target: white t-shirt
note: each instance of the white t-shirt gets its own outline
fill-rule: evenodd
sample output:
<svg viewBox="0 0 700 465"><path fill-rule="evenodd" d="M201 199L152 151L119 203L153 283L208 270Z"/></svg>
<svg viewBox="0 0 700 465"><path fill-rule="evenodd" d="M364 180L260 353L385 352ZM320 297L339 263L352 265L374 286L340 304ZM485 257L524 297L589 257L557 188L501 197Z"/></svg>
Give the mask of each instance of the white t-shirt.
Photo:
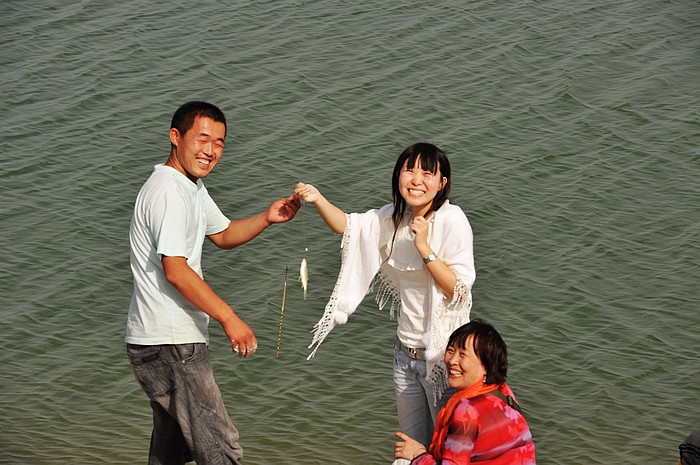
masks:
<svg viewBox="0 0 700 465"><path fill-rule="evenodd" d="M136 200L130 228L131 264L134 280L134 289L127 320L126 343L146 345L208 342L208 328L209 316L191 304L166 280L161 261L162 256L177 256L186 257L189 266L202 277L201 256L205 236L222 232L231 221L222 213L208 193L201 180L195 184L177 170L164 165L156 165L152 174L140 190Z"/></svg>
<svg viewBox="0 0 700 465"><path fill-rule="evenodd" d="M382 259L388 258L382 268L392 281L400 284L398 290L400 294L401 308L398 319L397 334L399 340L411 348L424 348L423 335L427 332L430 304L429 300L430 280L430 274L424 264L414 244L414 235L410 229L411 217L407 214L397 231L392 250L390 241L383 248ZM429 242L432 235L434 219L434 214L429 221Z"/></svg>

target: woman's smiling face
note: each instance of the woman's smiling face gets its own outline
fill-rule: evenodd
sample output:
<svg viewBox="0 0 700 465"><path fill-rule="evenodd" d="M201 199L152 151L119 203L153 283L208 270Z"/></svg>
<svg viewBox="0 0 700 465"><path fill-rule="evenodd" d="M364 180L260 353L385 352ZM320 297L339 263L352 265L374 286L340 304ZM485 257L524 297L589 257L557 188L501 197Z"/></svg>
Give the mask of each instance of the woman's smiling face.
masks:
<svg viewBox="0 0 700 465"><path fill-rule="evenodd" d="M447 367L448 373L448 384L452 387L458 390L465 389L485 378L485 370L481 361L475 353L473 345L473 336L469 336L465 342L466 347L457 347L453 345L448 346L444 358L444 362Z"/></svg>
<svg viewBox="0 0 700 465"><path fill-rule="evenodd" d="M401 169L398 182L400 194L412 210L414 216L424 216L429 210L436 195L445 184L447 179L441 175L439 165L434 173L424 169L423 171L420 155L416 160L414 167L407 167L408 160Z"/></svg>

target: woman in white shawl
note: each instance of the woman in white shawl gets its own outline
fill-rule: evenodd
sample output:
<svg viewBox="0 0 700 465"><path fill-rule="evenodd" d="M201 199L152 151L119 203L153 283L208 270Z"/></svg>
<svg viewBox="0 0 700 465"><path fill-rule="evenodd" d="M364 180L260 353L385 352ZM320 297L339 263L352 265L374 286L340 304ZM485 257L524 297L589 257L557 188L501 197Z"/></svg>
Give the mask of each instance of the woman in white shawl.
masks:
<svg viewBox="0 0 700 465"><path fill-rule="evenodd" d="M331 230L343 234L341 269L332 295L314 332L312 357L324 339L336 324L343 324L375 284L380 308L390 301L392 310L399 309L397 335L394 353L394 381L400 430L429 447L437 413L454 391L447 388L445 367L442 360L447 341L452 331L469 321L471 305L471 288L475 279L472 229L462 209L447 200L450 189L450 164L444 152L430 143L417 143L404 150L397 160L392 177L393 203L369 212L347 214L331 203L311 184L297 183L294 193L303 201L312 203Z"/></svg>

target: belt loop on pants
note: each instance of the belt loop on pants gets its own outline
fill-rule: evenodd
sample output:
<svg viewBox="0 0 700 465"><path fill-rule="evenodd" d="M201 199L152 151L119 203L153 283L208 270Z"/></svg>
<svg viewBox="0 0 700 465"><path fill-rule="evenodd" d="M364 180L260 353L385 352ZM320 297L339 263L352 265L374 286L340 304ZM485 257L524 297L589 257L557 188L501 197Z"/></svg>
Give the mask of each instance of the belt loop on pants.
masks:
<svg viewBox="0 0 700 465"><path fill-rule="evenodd" d="M425 352L425 348L413 348L409 347L404 344L397 338L396 340L396 344L402 352L403 352L408 356L413 359L422 360L426 360Z"/></svg>

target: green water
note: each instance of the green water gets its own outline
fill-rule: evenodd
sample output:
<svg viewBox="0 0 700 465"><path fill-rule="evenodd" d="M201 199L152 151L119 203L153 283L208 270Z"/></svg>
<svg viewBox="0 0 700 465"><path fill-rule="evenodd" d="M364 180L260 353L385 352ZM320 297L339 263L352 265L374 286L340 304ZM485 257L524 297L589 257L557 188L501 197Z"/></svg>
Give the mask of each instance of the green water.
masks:
<svg viewBox="0 0 700 465"><path fill-rule="evenodd" d="M362 211L390 202L390 171L399 152L414 141L429 140L447 150L453 164L452 202L462 206L474 228L477 273L472 314L495 323L510 347L509 381L527 415L541 464L677 463L679 442L700 426L700 380L697 351L700 254L700 4L693 1L332 2L327 0L280 2L122 2L29 0L0 2L0 174L0 216L2 343L0 461L15 464L145 464L151 425L149 405L129 370L123 339L131 286L127 238L131 207L141 184L168 153L167 129L174 109L188 99L206 99L222 107L230 121L225 155L206 185L225 213L234 218L258 213L276 198L290 194L297 180L313 183L345 211ZM253 242L230 252L205 246L206 279L255 330L261 347L253 359L242 361L231 355L221 328L211 324L214 371L250 464L390 464L396 424L391 376L392 322L367 299L346 325L335 329L313 361L306 361L312 330L330 294L339 266L339 236L328 231L312 208L304 207L292 223L272 227ZM309 260L309 298L290 280L279 359L274 357L285 266L293 277L303 256Z"/></svg>

